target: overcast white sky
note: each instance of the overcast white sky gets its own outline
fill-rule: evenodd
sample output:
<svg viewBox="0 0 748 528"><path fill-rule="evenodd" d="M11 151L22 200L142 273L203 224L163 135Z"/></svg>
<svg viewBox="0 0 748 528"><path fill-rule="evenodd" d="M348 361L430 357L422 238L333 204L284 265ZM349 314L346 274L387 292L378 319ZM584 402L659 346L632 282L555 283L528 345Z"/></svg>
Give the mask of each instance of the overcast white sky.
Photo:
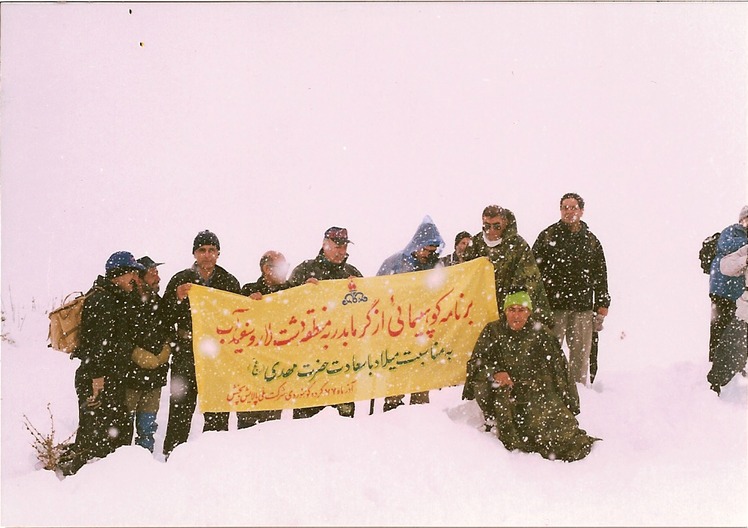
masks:
<svg viewBox="0 0 748 528"><path fill-rule="evenodd" d="M259 256L268 248L283 251L292 265L317 254L325 228L335 224L350 228L350 262L372 276L386 257L406 244L423 216L430 213L448 244L459 230L479 231L481 208L495 202L517 212L520 233L532 244L539 231L558 219L558 199L565 191L579 192L587 201L585 219L603 242L609 262L613 298L612 315L637 317L642 302L666 302L665 324L678 324L680 311L705 304L706 277L700 277L696 254L702 237L735 221L746 200L746 79L748 6L735 3L573 3L225 3L1 4L2 131L0 141L2 192L2 305L27 303L32 296L43 305L71 291L88 287L112 252L125 249L163 262L163 281L192 263L191 244L197 231L208 228L218 233L223 248L219 262L244 283L257 278ZM636 285L616 281L622 270L641 279ZM703 280L703 289L681 285Z"/></svg>

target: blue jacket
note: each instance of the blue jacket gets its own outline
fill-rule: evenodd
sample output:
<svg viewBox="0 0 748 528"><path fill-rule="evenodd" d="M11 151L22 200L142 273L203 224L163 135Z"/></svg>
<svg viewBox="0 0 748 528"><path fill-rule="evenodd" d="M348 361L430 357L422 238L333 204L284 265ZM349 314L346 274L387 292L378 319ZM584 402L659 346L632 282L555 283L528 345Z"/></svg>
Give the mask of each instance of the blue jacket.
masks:
<svg viewBox="0 0 748 528"><path fill-rule="evenodd" d="M385 275L396 274L431 269L435 267L439 260L439 254L445 245L444 241L432 219L427 215L422 221L412 238L405 248L401 251L392 255L385 260L376 275ZM426 263L420 263L412 253L426 246L432 245L438 247L437 253L432 254Z"/></svg>
<svg viewBox="0 0 748 528"><path fill-rule="evenodd" d="M739 249L748 243L748 235L745 228L740 224L733 224L722 231L717 244L717 252L711 266L710 279L710 295L716 295L720 297L735 301L742 295L745 290L745 275L734 277L723 275L720 271L720 261L722 257Z"/></svg>

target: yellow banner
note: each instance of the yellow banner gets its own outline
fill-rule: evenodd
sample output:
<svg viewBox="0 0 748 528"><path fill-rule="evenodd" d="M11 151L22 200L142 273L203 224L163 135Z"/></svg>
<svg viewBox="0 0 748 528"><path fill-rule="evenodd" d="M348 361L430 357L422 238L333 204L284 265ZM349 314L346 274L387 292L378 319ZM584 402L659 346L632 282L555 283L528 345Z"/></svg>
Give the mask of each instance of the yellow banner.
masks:
<svg viewBox="0 0 748 528"><path fill-rule="evenodd" d="M389 276L323 281L317 284L307 284L265 296L260 300L195 285L189 291L193 328L193 341L200 407L203 412L266 410L327 405L435 389L464 383L467 361L484 325L498 318L493 268L487 259L481 258L457 266Z"/></svg>

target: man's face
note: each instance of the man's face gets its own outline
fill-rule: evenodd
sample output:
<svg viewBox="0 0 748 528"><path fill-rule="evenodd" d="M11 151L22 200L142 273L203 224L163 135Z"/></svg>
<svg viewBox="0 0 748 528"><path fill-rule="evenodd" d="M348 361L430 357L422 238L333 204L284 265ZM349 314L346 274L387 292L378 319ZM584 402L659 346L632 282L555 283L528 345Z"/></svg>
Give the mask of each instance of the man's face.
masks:
<svg viewBox="0 0 748 528"><path fill-rule="evenodd" d="M455 250L458 256L459 255L463 255L468 247L470 246L471 242L471 238L469 237L463 237L455 246Z"/></svg>
<svg viewBox="0 0 748 528"><path fill-rule="evenodd" d="M428 245L415 251L414 254L415 258L421 263L426 263L437 250L438 252L438 246Z"/></svg>
<svg viewBox="0 0 748 528"><path fill-rule="evenodd" d="M220 252L218 250L215 245L204 245L199 247L194 251L193 255L199 268L209 272L214 269Z"/></svg>
<svg viewBox="0 0 748 528"><path fill-rule="evenodd" d="M530 309L521 305L516 304L507 307L505 311L508 325L513 331L518 331L524 327L530 315Z"/></svg>
<svg viewBox="0 0 748 528"><path fill-rule="evenodd" d="M154 266L147 269L143 277L143 281L152 291L157 293L160 288L160 278L157 267Z"/></svg>
<svg viewBox="0 0 748 528"><path fill-rule="evenodd" d="M284 256L280 256L270 261L264 265L262 270L263 276L268 284L275 285L280 284L286 281L287 275L289 270L289 266Z"/></svg>
<svg viewBox="0 0 748 528"><path fill-rule="evenodd" d="M496 241L501 238L506 228L508 221L502 216L499 215L491 217L482 216L483 224L483 229L486 239L490 241Z"/></svg>
<svg viewBox="0 0 748 528"><path fill-rule="evenodd" d="M579 223L584 212L584 210L580 208L576 199L572 198L567 198L562 201L560 209L561 217L562 222L568 225L575 225Z"/></svg>
<svg viewBox="0 0 748 528"><path fill-rule="evenodd" d="M137 271L133 270L123 274L111 279L114 284L121 289L127 292L132 292L136 288L137 282L139 278Z"/></svg>
<svg viewBox="0 0 748 528"><path fill-rule="evenodd" d="M338 243L326 237L323 242L323 253L326 259L335 264L340 264L346 259L348 243Z"/></svg>

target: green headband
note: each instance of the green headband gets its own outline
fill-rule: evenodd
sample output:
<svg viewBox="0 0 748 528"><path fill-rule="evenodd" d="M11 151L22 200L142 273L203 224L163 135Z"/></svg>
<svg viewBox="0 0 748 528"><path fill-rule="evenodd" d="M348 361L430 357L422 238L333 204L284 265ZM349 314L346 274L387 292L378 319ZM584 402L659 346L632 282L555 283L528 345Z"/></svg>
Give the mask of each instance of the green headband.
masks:
<svg viewBox="0 0 748 528"><path fill-rule="evenodd" d="M529 295L526 291L519 291L511 294L506 297L503 304L503 309L506 310L509 306L516 305L520 305L526 307L530 310L532 310L532 303L531 299Z"/></svg>

